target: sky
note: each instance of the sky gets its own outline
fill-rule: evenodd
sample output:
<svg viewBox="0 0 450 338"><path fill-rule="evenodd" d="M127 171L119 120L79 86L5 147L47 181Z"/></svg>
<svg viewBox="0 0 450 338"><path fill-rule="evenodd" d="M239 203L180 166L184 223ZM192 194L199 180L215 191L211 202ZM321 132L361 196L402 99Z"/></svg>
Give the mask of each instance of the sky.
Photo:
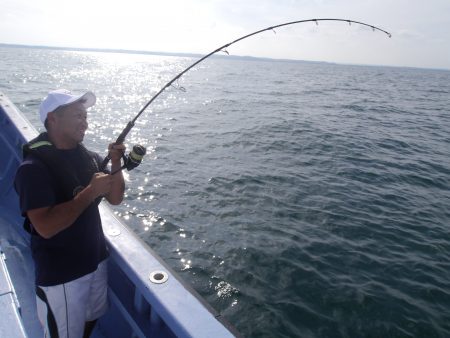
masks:
<svg viewBox="0 0 450 338"><path fill-rule="evenodd" d="M57 0L0 0L0 43L85 48L105 48L165 52L205 54L239 37L257 30L290 21L319 18L341 18L364 22L388 31L393 35L390 39L384 34L361 26L327 22L299 24L266 32L240 42L227 49L230 54L239 55L356 64L381 65L450 69L450 0L246 0L79 0L75 1Z"/></svg>

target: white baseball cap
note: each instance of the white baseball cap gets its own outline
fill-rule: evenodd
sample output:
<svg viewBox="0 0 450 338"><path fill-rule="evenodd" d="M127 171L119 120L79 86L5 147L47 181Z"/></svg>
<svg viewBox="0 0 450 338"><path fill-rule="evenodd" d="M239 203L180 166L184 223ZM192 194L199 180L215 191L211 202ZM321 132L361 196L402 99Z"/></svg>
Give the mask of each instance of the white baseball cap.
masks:
<svg viewBox="0 0 450 338"><path fill-rule="evenodd" d="M59 89L54 91L50 92L40 105L39 112L42 123L45 123L48 113L55 111L59 107L68 105L78 101L84 101L83 105L86 109L92 106L96 103L96 95L89 91L82 95L73 95L70 91L63 89Z"/></svg>

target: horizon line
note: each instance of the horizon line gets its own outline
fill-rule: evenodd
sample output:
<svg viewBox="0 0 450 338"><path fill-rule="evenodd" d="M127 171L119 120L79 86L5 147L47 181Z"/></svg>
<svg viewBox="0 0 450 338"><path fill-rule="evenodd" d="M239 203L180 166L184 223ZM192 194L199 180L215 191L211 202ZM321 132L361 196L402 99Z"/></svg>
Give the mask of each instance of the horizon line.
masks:
<svg viewBox="0 0 450 338"><path fill-rule="evenodd" d="M0 47L13 48L28 48L41 49L60 50L73 51L90 52L109 53L132 54L151 55L170 56L193 57L202 57L207 54L196 53L180 52L149 51L143 50L137 50L114 48L103 48L81 47L50 46L46 45L17 44L15 43L0 43ZM429 67L409 66L384 65L380 64L368 64L348 63L344 63L328 61L321 61L307 60L283 58L276 58L226 54L228 55L214 54L210 57L217 58L230 58L238 60L259 61L289 62L300 63L309 63L352 66L383 67L434 70L450 71L450 69L444 68Z"/></svg>
<svg viewBox="0 0 450 338"><path fill-rule="evenodd" d="M70 51L82 51L91 52L110 53L133 54L155 55L168 56L197 57L202 57L207 54L184 52L175 52L157 51L137 50L131 49L109 48L80 47L60 46L36 45L27 44L5 43L0 43L0 47L23 48L23 47L39 49L65 50ZM264 60L288 62L300 62L323 63L328 63L333 64L335 62L306 60L283 58L275 58L265 57L249 56L226 54L228 55L214 54L210 57L244 59Z"/></svg>

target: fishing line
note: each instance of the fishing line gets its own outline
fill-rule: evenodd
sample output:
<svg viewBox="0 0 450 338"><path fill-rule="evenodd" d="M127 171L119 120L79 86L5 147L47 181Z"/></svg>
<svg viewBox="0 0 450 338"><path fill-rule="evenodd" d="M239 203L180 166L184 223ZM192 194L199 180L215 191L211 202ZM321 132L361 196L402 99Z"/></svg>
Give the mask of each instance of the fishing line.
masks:
<svg viewBox="0 0 450 338"><path fill-rule="evenodd" d="M372 28L373 31L379 31L385 33L390 38L392 34L376 26L365 23L347 19L327 18L323 18L321 19L311 19L288 22L265 28L240 37L233 41L225 44L199 59L174 77L161 88L143 107L132 120L128 122L128 123L116 140L114 144L122 144L130 131L134 126L136 121L147 108L160 94L173 85L173 83L183 76L188 71L209 57L219 52L225 53L229 55L229 53L226 48L242 40L266 31L272 31L276 34L276 29L285 26L310 22L315 22L318 26L320 21L330 21L345 22L350 25L355 24ZM100 168L103 171L110 160L109 153L103 161ZM133 150L128 157L139 157L141 161L143 154L135 154ZM175 87L183 91L185 91L184 87L177 85ZM126 161L126 157L124 157L124 161Z"/></svg>

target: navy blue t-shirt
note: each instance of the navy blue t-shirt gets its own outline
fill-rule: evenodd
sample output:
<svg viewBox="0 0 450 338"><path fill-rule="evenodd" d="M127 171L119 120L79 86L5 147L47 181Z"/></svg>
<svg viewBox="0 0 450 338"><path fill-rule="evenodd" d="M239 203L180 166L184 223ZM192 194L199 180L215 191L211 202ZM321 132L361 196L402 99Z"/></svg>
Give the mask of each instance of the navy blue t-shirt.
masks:
<svg viewBox="0 0 450 338"><path fill-rule="evenodd" d="M108 256L105 240L101 224L101 220L97 204L93 202L76 220L72 225L47 240L33 230L31 237L31 248L35 266L36 284L42 286L50 286L65 283L76 279L96 270L98 264ZM35 156L29 154L17 170L15 181L15 189L19 195L21 212L25 215L28 210L52 206L62 203L61 194L57 194L59 190L58 184L45 164ZM81 172L85 169L79 153L79 149L71 150L58 150L77 172ZM100 157L96 155L96 163L101 163Z"/></svg>

